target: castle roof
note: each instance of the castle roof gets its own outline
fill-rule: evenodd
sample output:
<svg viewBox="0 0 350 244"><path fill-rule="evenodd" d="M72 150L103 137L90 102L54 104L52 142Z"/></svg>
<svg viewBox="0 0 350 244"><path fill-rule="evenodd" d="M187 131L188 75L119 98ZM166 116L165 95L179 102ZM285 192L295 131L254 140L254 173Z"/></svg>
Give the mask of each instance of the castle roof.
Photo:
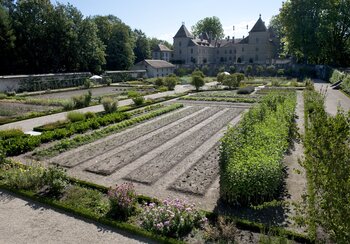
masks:
<svg viewBox="0 0 350 244"><path fill-rule="evenodd" d="M156 60L144 59L146 60L142 61L139 63L137 64L144 63L142 64L146 63L152 67L155 68L172 68L176 67L172 64L166 61L162 60Z"/></svg>
<svg viewBox="0 0 350 244"><path fill-rule="evenodd" d="M262 21L261 16L261 14L258 20L253 27L250 32L263 32L267 31L267 29L264 22Z"/></svg>
<svg viewBox="0 0 350 244"><path fill-rule="evenodd" d="M183 23L182 25L174 37L175 38L193 38L193 36L188 30Z"/></svg>

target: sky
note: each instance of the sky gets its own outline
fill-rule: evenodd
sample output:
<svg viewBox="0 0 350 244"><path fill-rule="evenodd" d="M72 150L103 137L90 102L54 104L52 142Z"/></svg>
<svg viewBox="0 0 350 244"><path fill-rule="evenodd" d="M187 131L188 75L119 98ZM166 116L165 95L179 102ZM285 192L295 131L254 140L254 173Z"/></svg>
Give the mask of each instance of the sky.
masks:
<svg viewBox="0 0 350 244"><path fill-rule="evenodd" d="M223 26L226 36L241 38L248 35L248 31L253 27L260 13L267 26L272 16L278 14L279 10L282 5L282 0L270 0L266 1L260 0L221 0L217 1L213 0L121 0L59 0L58 2L65 4L69 2L76 7L86 16L103 15L107 15L111 14L116 16L133 29L141 29L148 37L152 37L173 42L173 38L183 22L190 31L192 26L198 21L206 17L218 16ZM56 0L51 0L52 3L56 3ZM235 25L235 31L232 30Z"/></svg>

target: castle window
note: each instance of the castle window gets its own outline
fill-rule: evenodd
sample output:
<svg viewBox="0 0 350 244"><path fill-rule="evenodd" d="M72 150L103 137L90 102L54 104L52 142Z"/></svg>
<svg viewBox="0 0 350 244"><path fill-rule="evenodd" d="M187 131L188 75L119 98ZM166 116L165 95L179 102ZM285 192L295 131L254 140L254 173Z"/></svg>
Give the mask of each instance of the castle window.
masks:
<svg viewBox="0 0 350 244"><path fill-rule="evenodd" d="M218 49L217 52L218 55L220 53Z"/></svg>
<svg viewBox="0 0 350 244"><path fill-rule="evenodd" d="M226 49L224 53L227 54L227 50Z"/></svg>
<svg viewBox="0 0 350 244"><path fill-rule="evenodd" d="M232 57L229 57L230 62L232 59Z"/></svg>
<svg viewBox="0 0 350 244"><path fill-rule="evenodd" d="M232 50L229 50L229 53L232 54Z"/></svg>
<svg viewBox="0 0 350 244"><path fill-rule="evenodd" d="M258 46L257 48L256 46L256 52L260 51L259 50Z"/></svg>
<svg viewBox="0 0 350 244"><path fill-rule="evenodd" d="M256 38L256 43L259 43L259 38Z"/></svg>
<svg viewBox="0 0 350 244"><path fill-rule="evenodd" d="M181 55L182 54L182 50L179 50L179 54Z"/></svg>
<svg viewBox="0 0 350 244"><path fill-rule="evenodd" d="M236 54L236 49L234 49L234 53Z"/></svg>
<svg viewBox="0 0 350 244"><path fill-rule="evenodd" d="M181 40L179 43L180 48L182 45Z"/></svg>
<svg viewBox="0 0 350 244"><path fill-rule="evenodd" d="M255 61L256 61L260 60L258 59L258 55L255 56Z"/></svg>
<svg viewBox="0 0 350 244"><path fill-rule="evenodd" d="M191 54L193 54L193 48L191 48Z"/></svg>
<svg viewBox="0 0 350 244"><path fill-rule="evenodd" d="M242 52L244 52L244 47L242 47Z"/></svg>

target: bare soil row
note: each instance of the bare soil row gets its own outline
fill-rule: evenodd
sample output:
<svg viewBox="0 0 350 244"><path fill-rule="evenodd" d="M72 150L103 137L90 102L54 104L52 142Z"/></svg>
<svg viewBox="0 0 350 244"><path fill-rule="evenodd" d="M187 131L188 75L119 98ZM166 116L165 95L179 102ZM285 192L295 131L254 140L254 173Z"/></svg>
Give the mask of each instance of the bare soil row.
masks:
<svg viewBox="0 0 350 244"><path fill-rule="evenodd" d="M128 164L132 162L143 155L167 142L168 141L185 132L196 125L209 118L221 110L217 108L211 108L206 110L202 111L194 117L188 119L181 123L177 124L165 131L161 131L153 136L142 141L135 145L129 147L123 150L111 155L103 160L96 163L92 165L86 169L87 171L99 174L105 175L109 175Z"/></svg>
<svg viewBox="0 0 350 244"><path fill-rule="evenodd" d="M152 123L146 124L144 126L132 129L125 133L119 134L119 133L114 136L110 137L106 140L102 140L101 142L81 147L64 155L64 156L61 155L50 160L51 163L58 164L65 167L70 168L74 167L84 162L115 149L127 143L145 135L161 128L188 116L204 108L201 107L190 107L185 109L178 112L174 113L169 116L163 118Z"/></svg>
<svg viewBox="0 0 350 244"><path fill-rule="evenodd" d="M194 194L199 195L205 195L208 189L215 181L219 174L219 143L218 143L204 155L203 155L201 159L194 164L190 169L179 177L169 188L170 190L174 190L186 193Z"/></svg>
<svg viewBox="0 0 350 244"><path fill-rule="evenodd" d="M169 149L161 153L143 165L126 176L125 179L149 185L153 184L165 174L185 158L188 156L204 143L211 137L230 122L232 120L239 115L242 110L238 109L225 109L223 113L218 117L205 125L201 128L192 133Z"/></svg>

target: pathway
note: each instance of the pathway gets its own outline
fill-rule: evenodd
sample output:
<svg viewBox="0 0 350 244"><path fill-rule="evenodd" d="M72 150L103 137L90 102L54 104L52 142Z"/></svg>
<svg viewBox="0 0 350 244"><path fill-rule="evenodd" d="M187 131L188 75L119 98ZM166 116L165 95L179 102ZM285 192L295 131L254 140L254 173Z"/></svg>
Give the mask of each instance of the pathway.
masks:
<svg viewBox="0 0 350 244"><path fill-rule="evenodd" d="M346 111L344 112L350 111L350 98L345 95L344 93L339 90L335 90L330 87L331 84L325 82L321 80L314 80L315 84L315 90L316 90L323 93L326 92L325 106L328 113L332 115L336 115L339 106L340 107Z"/></svg>
<svg viewBox="0 0 350 244"><path fill-rule="evenodd" d="M146 239L114 229L102 225L82 218L78 218L63 212L54 210L45 205L20 198L13 194L6 191L0 190L0 243L5 243L9 244L16 243L93 243L121 243L125 244L140 243L153 243Z"/></svg>
<svg viewBox="0 0 350 244"><path fill-rule="evenodd" d="M14 129L20 129L25 132L32 131L34 127L40 126L49 123L55 122L59 120L65 120L68 112L63 112L55 114L34 118L20 121L3 125L0 126L0 130ZM192 89L192 87L187 85L177 85L174 91L170 91L159 93L144 96L147 99L153 99L166 96L171 95L178 93L182 93L188 91ZM98 105L75 110L76 111L84 113L89 112L100 112L104 110L102 105ZM133 104L133 102L130 98L125 100L119 101L119 106L123 106Z"/></svg>

